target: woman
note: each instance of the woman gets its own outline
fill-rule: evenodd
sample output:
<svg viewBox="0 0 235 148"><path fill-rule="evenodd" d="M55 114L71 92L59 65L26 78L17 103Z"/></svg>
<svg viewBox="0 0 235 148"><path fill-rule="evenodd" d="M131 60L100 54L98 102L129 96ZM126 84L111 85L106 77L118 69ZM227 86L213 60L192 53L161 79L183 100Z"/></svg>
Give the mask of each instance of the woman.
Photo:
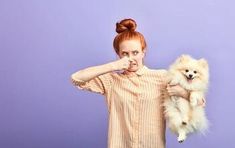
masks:
<svg viewBox="0 0 235 148"><path fill-rule="evenodd" d="M120 59L106 64L87 68L72 74L72 83L79 88L102 94L105 96L109 113L109 122L108 145L109 148L165 148L165 123L163 113L163 109L161 105L163 92L160 90L167 90L169 96L175 95L188 99L188 92L179 86L167 86L166 74L166 70L154 70L150 69L144 65L144 59L146 51L146 42L143 35L135 30L137 25L133 19L125 19L116 24L116 31L118 34L113 41L113 45L116 53Z"/></svg>

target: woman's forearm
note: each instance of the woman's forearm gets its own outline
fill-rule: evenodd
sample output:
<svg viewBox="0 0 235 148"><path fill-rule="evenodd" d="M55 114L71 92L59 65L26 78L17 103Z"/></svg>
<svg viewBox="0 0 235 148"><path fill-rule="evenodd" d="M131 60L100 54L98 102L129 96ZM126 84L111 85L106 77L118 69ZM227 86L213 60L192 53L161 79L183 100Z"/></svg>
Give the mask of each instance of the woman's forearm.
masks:
<svg viewBox="0 0 235 148"><path fill-rule="evenodd" d="M106 73L110 72L115 70L112 63L109 63L105 64L97 66L89 67L82 70L80 70L72 74L71 77L73 80L77 80L86 82L87 81L91 80L93 78Z"/></svg>
<svg viewBox="0 0 235 148"><path fill-rule="evenodd" d="M79 71L71 75L72 80L83 81L85 82L90 80L93 79L93 78L106 73L117 70L123 70L128 68L130 64L130 61L128 57L124 57L120 59L109 63L97 66L90 67Z"/></svg>

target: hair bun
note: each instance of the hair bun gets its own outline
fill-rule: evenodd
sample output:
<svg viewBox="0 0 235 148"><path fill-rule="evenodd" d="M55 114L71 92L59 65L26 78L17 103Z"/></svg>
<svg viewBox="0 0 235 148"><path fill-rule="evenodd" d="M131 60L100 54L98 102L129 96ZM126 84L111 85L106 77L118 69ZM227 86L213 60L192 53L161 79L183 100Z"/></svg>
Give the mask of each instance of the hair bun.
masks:
<svg viewBox="0 0 235 148"><path fill-rule="evenodd" d="M137 26L136 22L132 19L123 19L125 20L120 21L122 22L116 23L116 31L117 33L121 33L125 31L135 31L135 30Z"/></svg>

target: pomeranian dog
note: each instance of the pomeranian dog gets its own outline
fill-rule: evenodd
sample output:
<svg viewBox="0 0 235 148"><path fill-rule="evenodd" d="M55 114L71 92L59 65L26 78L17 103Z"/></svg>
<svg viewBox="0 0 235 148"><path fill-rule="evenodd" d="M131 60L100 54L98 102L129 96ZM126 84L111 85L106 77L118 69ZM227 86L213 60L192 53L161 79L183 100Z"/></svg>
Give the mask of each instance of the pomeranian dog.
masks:
<svg viewBox="0 0 235 148"><path fill-rule="evenodd" d="M170 85L174 85L178 84L189 92L190 96L189 95L189 100L177 96L173 96L165 98L163 103L164 109L164 114L166 118L169 127L171 131L178 135L178 142L181 143L187 138L187 134L197 132L205 133L204 132L208 127L208 121L205 114L204 106L198 105L199 101L205 101L205 94L207 90L209 78L209 70L207 61L205 59L201 59L197 60L188 55L182 55L170 66L169 71Z"/></svg>

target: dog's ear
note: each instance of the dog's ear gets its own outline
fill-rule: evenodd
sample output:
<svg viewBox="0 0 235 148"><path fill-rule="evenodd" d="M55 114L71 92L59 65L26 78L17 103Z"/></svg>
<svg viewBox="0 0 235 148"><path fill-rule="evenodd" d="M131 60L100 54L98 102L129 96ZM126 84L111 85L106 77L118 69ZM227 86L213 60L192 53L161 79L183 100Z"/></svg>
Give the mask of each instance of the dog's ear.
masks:
<svg viewBox="0 0 235 148"><path fill-rule="evenodd" d="M198 61L200 65L204 68L208 69L208 62L203 58L201 59L198 60Z"/></svg>
<svg viewBox="0 0 235 148"><path fill-rule="evenodd" d="M179 62L183 63L188 62L191 58L191 56L190 55L186 55L184 54L180 56L178 60Z"/></svg>

